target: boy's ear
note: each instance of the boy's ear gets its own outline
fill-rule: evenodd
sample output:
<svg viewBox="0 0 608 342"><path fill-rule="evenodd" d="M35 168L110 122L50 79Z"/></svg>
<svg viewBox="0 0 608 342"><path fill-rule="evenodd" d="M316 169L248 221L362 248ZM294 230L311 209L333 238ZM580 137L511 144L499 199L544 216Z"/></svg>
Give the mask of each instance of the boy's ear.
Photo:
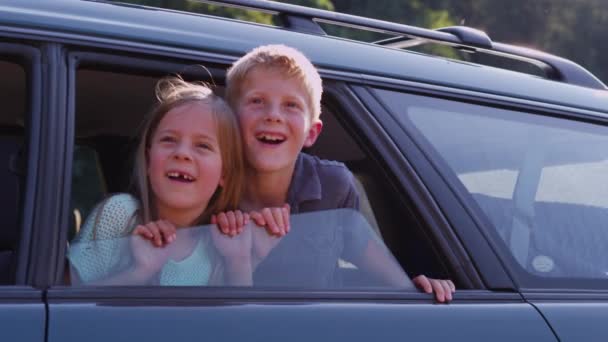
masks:
<svg viewBox="0 0 608 342"><path fill-rule="evenodd" d="M321 120L317 119L312 122L311 126L308 131L306 138L304 142L304 147L311 147L316 141L318 137L322 130L323 124Z"/></svg>

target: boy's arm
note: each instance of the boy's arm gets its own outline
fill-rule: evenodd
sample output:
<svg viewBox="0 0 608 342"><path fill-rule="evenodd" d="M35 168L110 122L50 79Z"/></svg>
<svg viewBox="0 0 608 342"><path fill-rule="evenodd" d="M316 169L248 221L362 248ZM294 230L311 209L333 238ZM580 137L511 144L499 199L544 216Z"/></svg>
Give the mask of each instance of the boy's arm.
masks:
<svg viewBox="0 0 608 342"><path fill-rule="evenodd" d="M346 243L350 243L354 246L360 246L365 245L364 252L353 260L356 265L369 272L377 276L387 284L400 288L411 287L413 282L415 286L427 293L434 293L436 298L439 302L452 301L452 293L455 292L455 286L451 280L447 280L428 278L422 274L415 277L411 281L387 249L371 237L371 227L366 227L355 224L350 231L350 240ZM359 194L355 185L354 173L348 171L351 177L342 208L351 208L359 210L360 203ZM354 256L358 253L352 253ZM363 242L367 239L367 243Z"/></svg>
<svg viewBox="0 0 608 342"><path fill-rule="evenodd" d="M366 271L376 276L386 284L400 288L411 288L413 283L416 287L427 293L433 293L438 302L448 302L452 300L452 295L455 291L455 286L451 280L447 280L428 278L423 275L419 275L410 281L410 279L386 249L373 239L370 239L364 251L355 261L357 266Z"/></svg>

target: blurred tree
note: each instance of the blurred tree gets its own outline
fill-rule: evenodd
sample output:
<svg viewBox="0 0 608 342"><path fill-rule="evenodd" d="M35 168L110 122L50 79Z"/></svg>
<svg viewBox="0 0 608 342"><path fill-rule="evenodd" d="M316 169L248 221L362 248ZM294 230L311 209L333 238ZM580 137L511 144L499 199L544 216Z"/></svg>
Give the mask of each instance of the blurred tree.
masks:
<svg viewBox="0 0 608 342"><path fill-rule="evenodd" d="M122 2L147 6L163 8L188 12L206 14L254 22L264 24L273 24L273 15L261 12L228 7L219 5L210 4L192 0L119 0Z"/></svg>
<svg viewBox="0 0 608 342"><path fill-rule="evenodd" d="M608 67L604 66L602 56L608 56L608 45L604 44L608 22L608 0L513 0L509 1L487 0L442 0L416 1L360 0L353 1L343 0L333 0L336 11L355 14L412 25L433 28L458 24L473 27L483 30L495 41L525 46L548 52L571 60L588 69L602 80L608 81Z"/></svg>

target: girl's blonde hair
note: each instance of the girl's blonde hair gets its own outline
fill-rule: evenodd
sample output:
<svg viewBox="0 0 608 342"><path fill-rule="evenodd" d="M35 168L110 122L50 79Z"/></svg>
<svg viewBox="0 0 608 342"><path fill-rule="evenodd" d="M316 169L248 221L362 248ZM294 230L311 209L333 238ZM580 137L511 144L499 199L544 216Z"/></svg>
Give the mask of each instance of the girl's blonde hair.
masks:
<svg viewBox="0 0 608 342"><path fill-rule="evenodd" d="M237 209L240 199L244 178L244 166L241 139L236 117L230 108L222 98L214 94L210 88L203 83L186 82L181 77L167 77L160 80L156 86L156 95L158 103L149 114L143 125L136 151L133 182L137 196L141 204L139 217L142 222L150 222L158 219L157 211L154 205L154 194L152 193L147 171L148 167L148 151L153 136L160 122L169 111L186 104L195 103L201 103L208 107L208 111L200 115L212 115L217 124L218 142L222 163L222 177L226 180L223 187L218 187L209 202L208 206L195 221L192 225L208 224L211 214L224 211Z"/></svg>

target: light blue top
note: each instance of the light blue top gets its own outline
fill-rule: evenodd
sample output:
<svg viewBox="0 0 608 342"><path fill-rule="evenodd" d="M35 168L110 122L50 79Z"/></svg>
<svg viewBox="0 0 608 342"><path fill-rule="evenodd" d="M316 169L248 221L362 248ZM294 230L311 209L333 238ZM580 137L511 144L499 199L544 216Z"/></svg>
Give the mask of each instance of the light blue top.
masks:
<svg viewBox="0 0 608 342"><path fill-rule="evenodd" d="M132 231L140 222L137 213L140 204L134 197L128 194L117 194L100 203L89 216L75 238L70 245L67 255L73 270L77 271L82 283L87 284L127 269L133 260L128 237ZM158 278L160 285L175 286L199 286L208 284L212 268L204 242L202 238L189 256L179 261L169 260L162 268Z"/></svg>

